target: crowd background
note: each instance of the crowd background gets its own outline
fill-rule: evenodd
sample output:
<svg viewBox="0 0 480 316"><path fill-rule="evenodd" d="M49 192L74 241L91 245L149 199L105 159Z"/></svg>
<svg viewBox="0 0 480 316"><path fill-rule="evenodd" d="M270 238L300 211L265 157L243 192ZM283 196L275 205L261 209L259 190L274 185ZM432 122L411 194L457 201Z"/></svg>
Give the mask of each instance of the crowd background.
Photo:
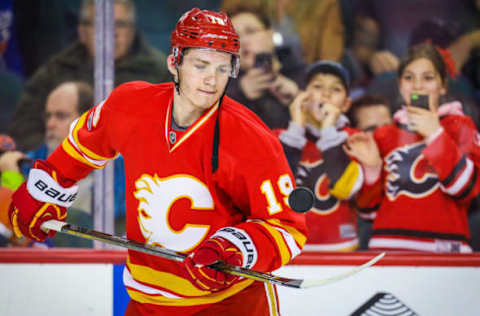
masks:
<svg viewBox="0 0 480 316"><path fill-rule="evenodd" d="M290 129L293 107L298 105L297 97L309 87L313 66L322 61L337 62L338 66L333 73L344 81L347 94L342 102L349 105L335 117L334 126L341 117L349 120L351 128L369 132L392 122L392 117L405 103L398 88L398 69L410 46L426 42L431 43L442 53L449 67L455 67L455 74L447 79L448 93L441 102L460 101L465 112L479 129L480 123L480 0L409 0L399 1L365 0L166 0L115 0L115 86L130 80L162 82L171 80L164 61L169 49L170 33L181 14L192 7L225 11L230 15L241 40L241 65L239 78L230 83L227 94L244 104L260 116L269 127L280 132ZM36 159L42 147L48 154L49 131L57 129L55 119L68 121L68 117L62 117L61 108L52 114L47 111L50 96L64 82L81 82L85 85L93 85L94 34L92 0L0 0L0 134L0 171L2 175L0 197L0 245L5 246L92 246L63 240L55 240L39 245L15 239L10 230L5 215L9 197L26 175L31 159ZM351 195L337 199L350 201L348 209L355 217L355 228L346 234L351 241L352 237L358 242L347 250L364 250L368 248L372 218L357 215ZM116 232L121 235L124 216L121 156L115 163L115 196ZM480 251L480 202L476 196L468 205L468 219L473 250ZM73 214L78 224L91 225L92 211L88 206ZM82 97L78 93L60 98L59 104L76 103L81 114ZM86 184L86 192L93 190ZM332 213L331 207L323 215Z"/></svg>

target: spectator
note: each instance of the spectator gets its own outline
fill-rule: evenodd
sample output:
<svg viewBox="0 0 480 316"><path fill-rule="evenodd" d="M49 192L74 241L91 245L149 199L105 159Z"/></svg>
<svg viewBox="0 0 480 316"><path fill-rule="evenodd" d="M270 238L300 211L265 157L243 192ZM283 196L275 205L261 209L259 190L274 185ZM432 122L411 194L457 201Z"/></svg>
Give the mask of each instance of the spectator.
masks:
<svg viewBox="0 0 480 316"><path fill-rule="evenodd" d="M463 112L471 117L478 128L480 126L479 113L472 84L465 76L459 73L454 53L453 55L449 48L456 45L459 40L460 33L455 24L438 18L429 18L422 21L416 26L412 30L409 41L409 46L411 46L425 42L430 42L435 45L448 61L448 66L456 75L447 78L448 89L448 93L442 96L441 104L457 100L461 102L463 106ZM396 111L404 102L397 87L397 76L396 72L388 72L380 75L373 79L367 89L367 92L380 94L387 98L392 106L392 112Z"/></svg>
<svg viewBox="0 0 480 316"><path fill-rule="evenodd" d="M472 0L450 1L452 0L411 0L395 1L373 0L354 0L355 9L354 12L355 16L359 16L368 17L374 20L378 25L380 30L379 45L379 50L383 51L387 51L397 57L404 56L409 46L409 38L412 31L419 23L426 19L434 17L442 20L451 22L460 21L464 18L469 9L466 3Z"/></svg>
<svg viewBox="0 0 480 316"><path fill-rule="evenodd" d="M222 4L222 10L227 12L240 4L250 7L258 7L265 12L268 12L268 16L273 23L273 28L276 32L276 44L282 62L289 63L296 63L296 60L303 59L308 63L312 63L318 60L339 60L343 54L345 42L345 36L344 27L342 21L342 10L340 1L336 0L325 0L321 1L311 0L296 1L288 0L273 1L269 0L224 0Z"/></svg>
<svg viewBox="0 0 480 316"><path fill-rule="evenodd" d="M464 76L470 81L473 86L476 102L480 103L480 2L473 0L468 1L471 6L468 11L468 13L464 18L460 19L461 26L456 28L463 32L457 36L454 41L448 43L451 54L457 68L461 73Z"/></svg>
<svg viewBox="0 0 480 316"><path fill-rule="evenodd" d="M398 57L387 50L381 49L380 42L381 31L380 26L372 17L358 15L354 19L354 32L351 46L346 49L341 63L352 73L352 89L351 96L355 97L363 94L370 83L375 77L385 73L396 71L399 63Z"/></svg>
<svg viewBox="0 0 480 316"><path fill-rule="evenodd" d="M45 131L42 119L37 113L44 113L44 106L47 95L60 83L73 80L85 81L89 83L93 83L94 45L94 0L84 0L80 13L80 21L78 27L79 40L75 42L50 60L35 73L26 84L25 89L17 106L14 118L10 127L10 133L16 140L21 150L32 150L42 143ZM163 61L165 56L145 42L139 32L135 30L135 10L134 3L130 0L115 0L114 5L115 31L115 85L128 81L141 79L153 82L165 81L169 76Z"/></svg>
<svg viewBox="0 0 480 316"><path fill-rule="evenodd" d="M287 130L281 132L279 136L290 165L295 174L297 184L308 187L314 192L315 200L313 208L306 215L308 234L305 250L327 251L348 251L356 249L359 243L356 226L356 216L349 204L349 199L361 188L363 176L360 166L343 152L342 147L348 135L355 131L348 126L348 120L344 114L349 109L351 101L348 96L349 74L340 64L330 61L320 61L310 66L306 75L307 81L307 86L305 91L298 94L290 107L292 119Z"/></svg>
<svg viewBox="0 0 480 316"><path fill-rule="evenodd" d="M370 95L367 94L353 101L348 113L348 116L351 122L352 127L362 131L372 133L379 127L392 123L392 116L388 100L380 96ZM368 249L368 244L372 231L372 223L373 217L368 216L368 214L357 212L357 223L358 233L360 241L359 250L363 250Z"/></svg>
<svg viewBox="0 0 480 316"><path fill-rule="evenodd" d="M390 124L392 121L392 116L388 100L382 96L368 95L363 96L354 100L350 109L349 108L348 116L354 128L367 132L372 132L381 126Z"/></svg>
<svg viewBox="0 0 480 316"><path fill-rule="evenodd" d="M289 120L289 113L288 106L298 91L298 86L296 82L281 73L281 66L275 53L270 22L267 16L258 8L242 6L238 6L226 12L232 18L232 22L240 37L240 52L241 60L239 76L229 84L227 92L231 97L244 104L260 117L269 128L285 128ZM256 59L263 56L263 59Z"/></svg>
<svg viewBox="0 0 480 316"><path fill-rule="evenodd" d="M472 120L462 113L460 102L440 103L441 97L447 93L447 75L451 75L441 54L432 44L426 43L411 47L399 65L399 90L407 105L393 115L396 123L378 128L373 135L358 133L349 138L346 152L360 161L365 171L365 184L356 200L361 212L376 212L372 236L369 243L369 249L411 250L437 252L472 252L469 242L470 236L467 219L467 209L472 198L478 194L480 186L480 180L477 176L480 156L480 147L478 143L478 133ZM423 94L428 96L422 108L412 102L411 97L415 94Z"/></svg>
<svg viewBox="0 0 480 316"><path fill-rule="evenodd" d="M61 84L51 91L47 97L45 108L45 140L43 144L34 151L26 153L32 160L42 159L46 159L62 142L68 136L71 124L83 113L89 110L93 104L93 89L88 83L79 81L69 81ZM68 214L71 220L79 224L89 227L93 226L93 190L94 186L93 173L77 183L79 187L76 200L72 205L73 210ZM125 199L124 176L123 159L120 155L114 162L115 173L114 174L115 216L123 218L125 215ZM66 236L55 236L54 240L55 246L91 246L91 242L86 243L83 240Z"/></svg>
<svg viewBox="0 0 480 316"><path fill-rule="evenodd" d="M11 196L16 189L20 186L24 179L21 169L23 164L28 160L22 152L16 150L16 144L12 138L5 134L0 134L0 247L4 247L12 245L19 246L26 246L31 244L29 241L23 238L16 238L12 231L13 229L8 218L8 207L11 201Z"/></svg>
<svg viewBox="0 0 480 316"><path fill-rule="evenodd" d="M13 6L14 22L16 33L17 45L20 52L24 77L26 79L30 78L40 66L44 65L50 58L57 54L73 42L77 37L78 14L82 0L37 0L17 1L11 0L14 4Z"/></svg>

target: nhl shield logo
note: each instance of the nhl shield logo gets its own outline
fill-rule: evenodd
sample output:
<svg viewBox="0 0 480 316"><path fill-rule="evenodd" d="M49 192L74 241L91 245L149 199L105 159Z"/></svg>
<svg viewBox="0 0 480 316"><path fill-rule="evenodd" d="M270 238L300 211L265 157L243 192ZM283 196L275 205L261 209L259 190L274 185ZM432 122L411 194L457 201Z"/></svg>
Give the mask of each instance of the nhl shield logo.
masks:
<svg viewBox="0 0 480 316"><path fill-rule="evenodd" d="M169 138L170 144L174 144L176 141L176 133L172 131L170 131L169 134Z"/></svg>

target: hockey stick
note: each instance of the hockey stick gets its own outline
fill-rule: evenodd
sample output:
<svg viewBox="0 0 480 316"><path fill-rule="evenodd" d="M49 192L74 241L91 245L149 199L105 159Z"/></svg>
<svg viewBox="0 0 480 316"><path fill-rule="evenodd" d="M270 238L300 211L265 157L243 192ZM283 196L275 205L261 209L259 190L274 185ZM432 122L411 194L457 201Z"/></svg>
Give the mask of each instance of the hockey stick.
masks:
<svg viewBox="0 0 480 316"><path fill-rule="evenodd" d="M121 237L100 232L55 220L50 220L45 222L41 225L41 229L45 231L52 230L66 234L76 236L82 238L104 242L109 244L142 252L176 261L182 262L189 255L184 253L161 247L138 242ZM238 276L263 282L266 282L283 286L302 289L321 286L336 282L357 273L362 270L374 264L386 254L383 252L364 264L346 272L334 276L321 279L312 280L294 279L276 276L268 273L264 273L253 270L231 265L221 262L216 262L208 267L223 272Z"/></svg>

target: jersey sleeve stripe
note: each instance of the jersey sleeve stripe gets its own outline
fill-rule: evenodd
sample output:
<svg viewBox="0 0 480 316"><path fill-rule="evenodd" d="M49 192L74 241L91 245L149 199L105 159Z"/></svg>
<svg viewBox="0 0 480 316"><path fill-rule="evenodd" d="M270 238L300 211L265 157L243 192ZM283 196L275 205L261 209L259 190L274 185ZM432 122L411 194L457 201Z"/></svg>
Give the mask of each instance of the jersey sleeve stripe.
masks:
<svg viewBox="0 0 480 316"><path fill-rule="evenodd" d="M306 240L305 236L304 236L297 231L297 233L293 232L293 229L288 230L286 225L282 225L279 220L273 219L269 220L266 221L281 233L288 246L291 256L290 260L297 256L301 251L301 249L303 246ZM303 244L299 244L296 238L294 237L296 234L297 238L301 239L305 238L305 240Z"/></svg>
<svg viewBox="0 0 480 316"><path fill-rule="evenodd" d="M472 178L468 185L465 189L460 195L454 196L455 199L462 199L468 196L472 191L475 185L476 185L478 173L476 168L474 166L474 170Z"/></svg>
<svg viewBox="0 0 480 316"><path fill-rule="evenodd" d="M95 160L101 161L106 160L110 160L114 158L116 156L110 157L105 157L95 153L90 150L81 144L78 137L78 132L85 124L86 119L88 112L85 112L78 120L77 122L72 123L73 128L70 133L69 138L70 138L72 143L76 146L83 155L86 156L90 157L90 159Z"/></svg>
<svg viewBox="0 0 480 316"><path fill-rule="evenodd" d="M290 234L294 239L298 247L302 248L305 244L307 240L307 236L302 233L295 228L291 226L282 223L280 220L276 219L269 219L268 222L275 226L280 227Z"/></svg>
<svg viewBox="0 0 480 316"><path fill-rule="evenodd" d="M281 265L284 265L288 263L292 257L292 254L287 242L284 238L283 234L276 228L269 224L262 221L256 221L256 223L260 225L266 229L268 233L272 236L276 243L276 246L279 252L281 260Z"/></svg>
<svg viewBox="0 0 480 316"><path fill-rule="evenodd" d="M460 160L453 169L449 175L445 179L441 181L444 187L449 187L450 185L461 172L465 167L466 163L467 165L467 160L465 156L462 156L462 157Z"/></svg>
<svg viewBox="0 0 480 316"><path fill-rule="evenodd" d="M96 164L92 162L91 162L85 157L81 155L71 143L70 143L68 138L67 138L62 142L62 147L67 154L76 160L91 167L96 169L100 169L104 168L105 164Z"/></svg>
<svg viewBox="0 0 480 316"><path fill-rule="evenodd" d="M468 183L471 179L473 174L474 168L473 162L470 159L466 158L466 165L458 176L456 180L449 186L447 188L442 182L441 186L442 190L448 194L453 195L455 195L459 193Z"/></svg>

